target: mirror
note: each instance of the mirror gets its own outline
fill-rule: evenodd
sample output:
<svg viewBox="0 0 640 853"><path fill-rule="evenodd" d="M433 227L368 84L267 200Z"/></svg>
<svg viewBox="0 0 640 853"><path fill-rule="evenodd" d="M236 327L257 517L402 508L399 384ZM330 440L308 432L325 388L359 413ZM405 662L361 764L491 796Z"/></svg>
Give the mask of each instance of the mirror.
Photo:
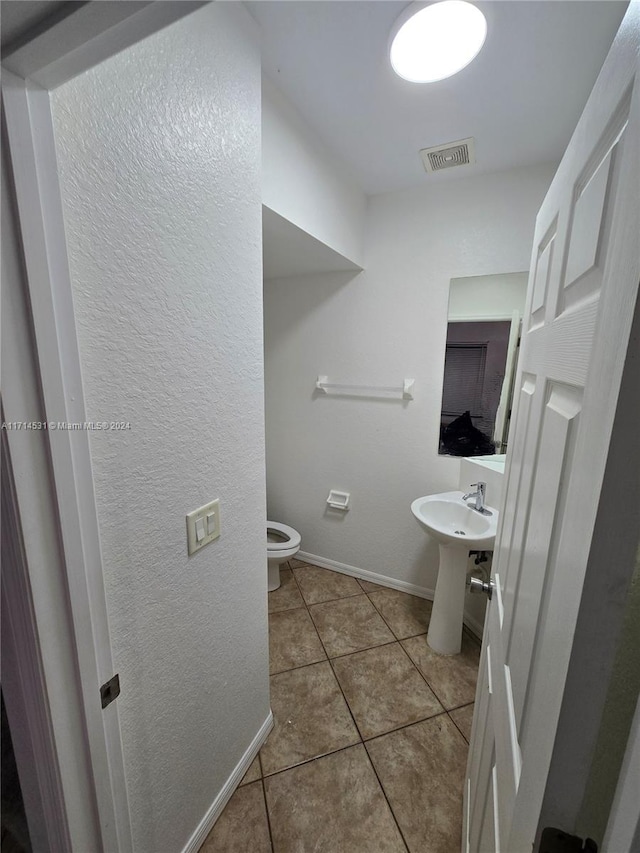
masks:
<svg viewBox="0 0 640 853"><path fill-rule="evenodd" d="M439 454L457 456L484 456L505 453L511 409L522 318L527 290L528 272L451 279L450 289L439 446Z"/></svg>

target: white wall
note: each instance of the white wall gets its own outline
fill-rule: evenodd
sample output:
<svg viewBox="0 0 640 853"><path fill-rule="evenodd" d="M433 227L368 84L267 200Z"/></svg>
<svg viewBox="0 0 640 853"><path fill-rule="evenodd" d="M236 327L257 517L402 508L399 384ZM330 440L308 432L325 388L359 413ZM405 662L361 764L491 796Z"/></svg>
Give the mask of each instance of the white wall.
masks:
<svg viewBox="0 0 640 853"><path fill-rule="evenodd" d="M362 266L364 227L367 202L365 194L353 181L344 168L322 145L294 108L276 87L265 78L263 82L262 140L263 186L263 202L267 207L356 264Z"/></svg>
<svg viewBox="0 0 640 853"><path fill-rule="evenodd" d="M473 320L485 318L511 318L516 309L522 317L524 310L528 278L528 271L501 275L477 276L455 279L451 282L448 315L448 320Z"/></svg>
<svg viewBox="0 0 640 853"><path fill-rule="evenodd" d="M419 527L408 509L412 500L421 495L457 488L460 460L437 455L450 278L518 271L529 267L535 216L555 170L545 166L440 184L420 190L376 196L370 200L365 253L365 271L356 275L340 274L268 281L265 286L267 473L269 516L301 531L303 551L429 589L435 589L437 547ZM415 400L409 403L317 396L313 392L316 375L325 373L332 381L387 385L401 383L403 377L415 377ZM325 502L330 487L352 492L352 509L344 515L327 514Z"/></svg>
<svg viewBox="0 0 640 853"><path fill-rule="evenodd" d="M90 434L113 653L122 688L119 704L135 849L152 853L182 849L269 714L266 597L261 246L260 129L260 58L253 22L240 4L211 4L55 91L52 99L88 420L131 422L131 430ZM218 496L221 502L222 537L191 558L186 555L185 513Z"/></svg>

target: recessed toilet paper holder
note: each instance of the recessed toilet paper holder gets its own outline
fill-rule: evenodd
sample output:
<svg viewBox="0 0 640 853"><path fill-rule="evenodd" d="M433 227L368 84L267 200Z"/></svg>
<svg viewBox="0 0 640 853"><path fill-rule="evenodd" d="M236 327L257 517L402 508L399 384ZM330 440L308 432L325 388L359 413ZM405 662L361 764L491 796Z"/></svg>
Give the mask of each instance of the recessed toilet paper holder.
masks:
<svg viewBox="0 0 640 853"><path fill-rule="evenodd" d="M349 509L350 493L338 491L331 489L326 502L331 508L346 511Z"/></svg>

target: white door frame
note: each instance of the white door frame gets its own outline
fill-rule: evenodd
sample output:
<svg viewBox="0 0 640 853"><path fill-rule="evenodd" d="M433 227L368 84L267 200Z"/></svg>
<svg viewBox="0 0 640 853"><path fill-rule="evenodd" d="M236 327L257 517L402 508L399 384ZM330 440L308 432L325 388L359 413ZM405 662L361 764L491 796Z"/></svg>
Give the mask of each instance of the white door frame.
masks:
<svg viewBox="0 0 640 853"><path fill-rule="evenodd" d="M7 435L3 432L1 437L2 453L2 525L1 542L2 564L1 589L2 637L2 688L16 761L31 843L34 850L50 853L71 853L72 846L64 804L64 795L59 763L51 730L51 718L44 670L36 628L36 620L29 579L27 558L20 530L17 496L12 472Z"/></svg>
<svg viewBox="0 0 640 853"><path fill-rule="evenodd" d="M126 2L87 4L3 60L2 91L16 203L34 335L34 347L46 422L83 424L86 418L55 147L49 91L202 6L203 2ZM102 709L98 687L114 675L88 434L86 430L47 429L53 487L52 508L57 518L69 606L69 618L83 725L84 747L96 806L102 850L127 853L133 849L117 701ZM21 463L29 452L27 444L7 438L11 460ZM8 607L20 607L20 590L15 585L8 590ZM28 660L23 656L17 662L22 679L32 679ZM11 401L6 399L5 419L12 421ZM45 680L55 682L58 672L44 671ZM25 528L19 492L16 510ZM39 536L39 530L29 530L29 536ZM34 636L38 637L38 624L33 624ZM67 814L73 804L65 803Z"/></svg>

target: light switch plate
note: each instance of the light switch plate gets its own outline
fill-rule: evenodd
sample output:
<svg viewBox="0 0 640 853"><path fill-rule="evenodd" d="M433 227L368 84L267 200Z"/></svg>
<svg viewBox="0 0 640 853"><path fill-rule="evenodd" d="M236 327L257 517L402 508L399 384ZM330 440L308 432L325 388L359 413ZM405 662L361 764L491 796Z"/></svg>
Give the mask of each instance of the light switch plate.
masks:
<svg viewBox="0 0 640 853"><path fill-rule="evenodd" d="M188 554L190 555L197 552L212 541L219 537L220 533L220 512L219 499L217 499L186 515ZM196 522L201 519L204 529L204 537L198 542L196 534Z"/></svg>

